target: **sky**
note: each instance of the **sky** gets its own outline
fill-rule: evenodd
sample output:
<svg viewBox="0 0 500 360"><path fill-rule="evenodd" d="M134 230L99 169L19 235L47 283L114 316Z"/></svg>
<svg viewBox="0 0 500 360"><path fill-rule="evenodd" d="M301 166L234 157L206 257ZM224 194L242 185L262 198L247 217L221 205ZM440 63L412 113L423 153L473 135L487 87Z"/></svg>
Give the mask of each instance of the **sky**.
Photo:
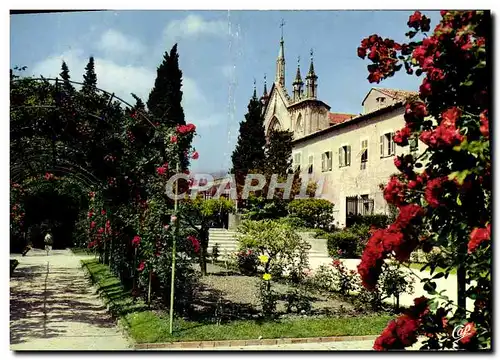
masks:
<svg viewBox="0 0 500 360"><path fill-rule="evenodd" d="M62 59L68 64L72 80L81 81L89 56L95 56L98 87L132 102L131 92L135 93L146 102L164 53L177 43L180 67L183 73L183 105L187 121L197 125L197 136L192 143L201 156L190 165L192 171L209 173L228 170L231 166L231 155L237 141L239 122L243 120L252 93L255 78L258 96L262 94L265 73L269 90L274 79L281 32L280 24L283 18L285 24L283 28L286 65L286 84L290 94L298 60L300 55L303 79L309 66L311 47L314 51L314 65L318 80L318 98L332 107L330 111L357 114L362 110L361 102L372 86L377 86L416 91L422 79L400 72L394 77L377 85L367 82L367 61L357 57L356 50L363 38L374 33L403 42L408 29L406 22L413 11L309 11L305 10L285 11L189 11L162 10L131 11L110 11L23 15L11 15L10 38L10 66L27 66L26 75L53 77L59 75ZM431 19L431 30L437 23L440 14L436 11L425 11Z"/></svg>

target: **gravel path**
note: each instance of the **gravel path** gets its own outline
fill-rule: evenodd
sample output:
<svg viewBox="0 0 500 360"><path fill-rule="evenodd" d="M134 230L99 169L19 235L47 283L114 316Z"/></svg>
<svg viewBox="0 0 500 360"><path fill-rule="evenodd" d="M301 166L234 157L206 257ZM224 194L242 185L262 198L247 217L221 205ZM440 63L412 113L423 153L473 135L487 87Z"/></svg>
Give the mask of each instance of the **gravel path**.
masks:
<svg viewBox="0 0 500 360"><path fill-rule="evenodd" d="M25 257L10 255L18 260L19 264L10 280L10 336L11 350L121 350L129 348L129 343L114 321L107 312L102 300L98 297L89 284L80 265L80 261L83 257L74 255L68 250L54 250L48 257L43 250L31 250Z"/></svg>

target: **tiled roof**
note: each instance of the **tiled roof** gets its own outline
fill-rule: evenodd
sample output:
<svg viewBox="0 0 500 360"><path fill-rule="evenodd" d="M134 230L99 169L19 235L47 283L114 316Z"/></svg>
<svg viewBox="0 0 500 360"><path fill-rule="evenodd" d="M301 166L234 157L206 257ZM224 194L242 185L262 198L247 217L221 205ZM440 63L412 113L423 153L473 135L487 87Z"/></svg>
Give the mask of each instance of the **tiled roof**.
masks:
<svg viewBox="0 0 500 360"><path fill-rule="evenodd" d="M328 113L328 116L330 124L333 125L339 124L347 121L355 117L357 115L352 114L338 113L330 113L332 112Z"/></svg>
<svg viewBox="0 0 500 360"><path fill-rule="evenodd" d="M409 96L414 95L418 95L418 92L412 91L403 90L386 88L379 88L377 87L373 89L375 89L385 94L386 95L399 100L404 100Z"/></svg>

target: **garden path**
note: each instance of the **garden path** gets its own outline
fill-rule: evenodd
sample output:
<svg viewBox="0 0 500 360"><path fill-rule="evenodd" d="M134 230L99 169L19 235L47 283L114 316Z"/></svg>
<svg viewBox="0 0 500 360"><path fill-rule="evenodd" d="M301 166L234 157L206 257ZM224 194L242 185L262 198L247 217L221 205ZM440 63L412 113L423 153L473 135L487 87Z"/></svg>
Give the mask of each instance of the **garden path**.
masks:
<svg viewBox="0 0 500 360"><path fill-rule="evenodd" d="M68 250L53 250L49 256L42 250L31 250L25 257L11 254L11 258L19 260L19 264L10 280L10 338L11 350L123 350L129 348L129 342L108 313L104 304L89 284L80 265L81 256L76 256Z"/></svg>

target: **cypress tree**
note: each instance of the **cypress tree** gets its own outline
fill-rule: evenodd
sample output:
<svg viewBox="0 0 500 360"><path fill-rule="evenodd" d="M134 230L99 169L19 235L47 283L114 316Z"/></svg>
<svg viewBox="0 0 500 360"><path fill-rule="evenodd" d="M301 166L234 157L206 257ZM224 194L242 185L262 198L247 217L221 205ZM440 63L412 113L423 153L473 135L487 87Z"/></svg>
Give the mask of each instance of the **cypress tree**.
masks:
<svg viewBox="0 0 500 360"><path fill-rule="evenodd" d="M136 102L134 106L134 110L146 111L145 110L145 105L143 101L137 95L133 93L131 93L131 95L135 100Z"/></svg>
<svg viewBox="0 0 500 360"><path fill-rule="evenodd" d="M63 80L63 88L66 94L70 95L74 95L75 89L71 83L70 80L69 69L64 60L62 63L60 76Z"/></svg>
<svg viewBox="0 0 500 360"><path fill-rule="evenodd" d="M83 76L84 80L83 83L82 92L86 95L91 95L96 93L97 81L97 77L95 71L94 57L91 56L87 65L85 68L85 73Z"/></svg>
<svg viewBox="0 0 500 360"><path fill-rule="evenodd" d="M262 171L264 169L265 157L265 152L264 148L266 143L264 125L264 121L262 111L262 104L257 98L255 88L254 93L248 104L248 111L245 115L245 120L240 123L239 134L236 147L232 155L232 162L233 166L231 172L236 175L237 182L240 183L241 177L246 175L251 171L258 170Z"/></svg>
<svg viewBox="0 0 500 360"><path fill-rule="evenodd" d="M183 93L181 89L182 85L182 72L179 67L177 48L176 43L169 52L165 52L162 63L157 69L157 75L153 89L151 91L147 102L148 110L160 123L173 126L186 124L184 113L181 103Z"/></svg>
<svg viewBox="0 0 500 360"><path fill-rule="evenodd" d="M277 130L270 132L269 141L266 145L266 165L265 169L267 175L276 174L282 176L286 176L291 169L292 161L292 148L293 132L284 130L284 131Z"/></svg>

